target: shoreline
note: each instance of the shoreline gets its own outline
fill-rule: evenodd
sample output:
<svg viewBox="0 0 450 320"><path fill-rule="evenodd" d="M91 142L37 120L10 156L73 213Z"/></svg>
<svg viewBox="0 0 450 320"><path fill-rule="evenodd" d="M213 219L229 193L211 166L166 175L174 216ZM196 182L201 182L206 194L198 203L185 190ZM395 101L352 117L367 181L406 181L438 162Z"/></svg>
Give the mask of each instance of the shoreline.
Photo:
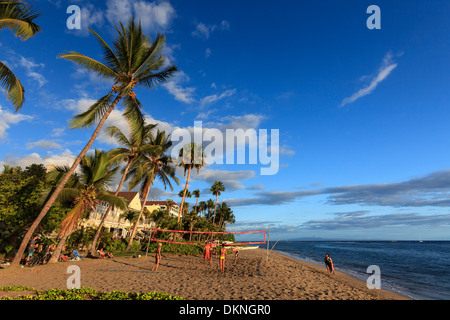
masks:
<svg viewBox="0 0 450 320"><path fill-rule="evenodd" d="M284 255L285 255L292 258L302 262L310 264L316 266L326 268L323 264L318 261L310 259L303 259L292 254L292 253L275 250L273 251ZM366 279L362 279L362 274L361 274L356 271L349 269L337 268L334 270L348 275L365 284ZM388 286L383 286L382 290L388 291L402 296L410 300L422 300L418 297L414 298L413 294L409 295L407 294L409 293L399 291L392 288Z"/></svg>
<svg viewBox="0 0 450 320"><path fill-rule="evenodd" d="M56 289L67 289L67 279L71 274L66 272L69 265L80 266L81 286L109 292L115 290L134 292L162 292L192 300L364 300L412 300L411 298L383 289L368 289L365 282L341 271L336 271L336 275L328 276L324 267L297 259L276 251L271 252L266 262L266 249L241 250L237 264L233 262L233 256L229 254L226 260L226 270L224 274L220 274L217 256L211 265L205 263L202 256L185 256L164 254L157 272L151 272L154 261L153 252L147 257L136 258L126 257L107 259L87 259L80 261L59 262L54 264L27 268L5 267L0 270L0 286L21 285L41 290Z"/></svg>
<svg viewBox="0 0 450 320"><path fill-rule="evenodd" d="M297 257L293 254L286 252L275 250L272 251L286 256L302 262L313 266L321 268L326 268L323 264L318 261L317 261L310 259L303 259L299 257ZM366 286L366 281L356 275L360 275L356 271L348 269L336 268L335 271L340 273L345 274L353 278L357 281L361 281L362 285ZM399 295L403 297L403 299L412 300L420 300L408 295L405 293L400 292L393 289L385 286L384 288L378 290L380 290L387 291L397 295Z"/></svg>

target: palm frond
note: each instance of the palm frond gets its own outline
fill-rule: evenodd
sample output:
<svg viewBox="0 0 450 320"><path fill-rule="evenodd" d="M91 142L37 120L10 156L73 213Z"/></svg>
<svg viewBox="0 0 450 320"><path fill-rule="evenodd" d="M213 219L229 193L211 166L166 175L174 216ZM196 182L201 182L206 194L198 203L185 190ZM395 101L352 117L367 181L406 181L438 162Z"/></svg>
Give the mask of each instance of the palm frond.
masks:
<svg viewBox="0 0 450 320"><path fill-rule="evenodd" d="M24 97L25 91L20 81L15 75L5 64L0 61L0 86L6 90L7 98L12 103L15 108L16 112L21 108L23 104L25 99Z"/></svg>
<svg viewBox="0 0 450 320"><path fill-rule="evenodd" d="M128 208L127 202L124 197L115 196L106 191L98 193L98 199L102 201L108 202L113 208L118 208L124 211Z"/></svg>
<svg viewBox="0 0 450 320"><path fill-rule="evenodd" d="M142 110L142 105L138 99L134 97L134 98L129 96L125 96L122 101L123 105L125 108L123 115L126 119L130 127L132 135L133 136L136 134L140 134L144 128L145 120L141 110Z"/></svg>
<svg viewBox="0 0 450 320"><path fill-rule="evenodd" d="M40 16L30 5L21 1L15 0L11 0L7 1L0 1L0 29L9 28L13 33L17 37L21 38L22 40L26 40L33 36L42 29L38 26L33 20Z"/></svg>
<svg viewBox="0 0 450 320"><path fill-rule="evenodd" d="M109 46L103 39L103 38L90 28L88 28L89 31L96 36L97 40L103 51L103 56L105 60L108 67L114 70L120 70L120 64L112 49Z"/></svg>
<svg viewBox="0 0 450 320"><path fill-rule="evenodd" d="M147 87L151 89L152 88L156 87L158 84L166 82L174 75L174 73L178 71L178 70L175 65L170 65L163 70L155 73L149 71L149 72L142 76L137 78L138 84Z"/></svg>
<svg viewBox="0 0 450 320"><path fill-rule="evenodd" d="M59 194L57 200L58 202L63 203L67 202L72 201L81 195L81 193L80 189L74 188L64 188Z"/></svg>
<svg viewBox="0 0 450 320"><path fill-rule="evenodd" d="M160 34L156 34L158 35L152 43L150 47L146 48L142 61L139 61L140 64L138 66L134 71L135 75L138 77L140 73L144 74L151 70L157 70L162 67L165 62L165 60L162 54L165 44L165 36Z"/></svg>
<svg viewBox="0 0 450 320"><path fill-rule="evenodd" d="M132 146L132 144L127 137L118 127L114 126L110 126L105 129L105 133L109 136L115 139L117 143L127 148L133 147Z"/></svg>
<svg viewBox="0 0 450 320"><path fill-rule="evenodd" d="M63 237L68 235L75 229L77 225L79 220L83 214L85 209L82 200L75 205L75 206L67 215L63 220L60 225L58 237L62 238Z"/></svg>
<svg viewBox="0 0 450 320"><path fill-rule="evenodd" d="M68 53L62 54L57 57L59 58L63 58L73 62L87 70L92 71L96 73L102 77L108 79L114 79L118 77L118 74L113 69L94 59L77 52L73 51L69 51Z"/></svg>
<svg viewBox="0 0 450 320"><path fill-rule="evenodd" d="M73 117L70 123L70 128L81 128L83 127L88 128L94 124L101 119L104 114L112 103L114 97L111 92L107 94L107 95L101 98L96 102L92 105L84 112Z"/></svg>

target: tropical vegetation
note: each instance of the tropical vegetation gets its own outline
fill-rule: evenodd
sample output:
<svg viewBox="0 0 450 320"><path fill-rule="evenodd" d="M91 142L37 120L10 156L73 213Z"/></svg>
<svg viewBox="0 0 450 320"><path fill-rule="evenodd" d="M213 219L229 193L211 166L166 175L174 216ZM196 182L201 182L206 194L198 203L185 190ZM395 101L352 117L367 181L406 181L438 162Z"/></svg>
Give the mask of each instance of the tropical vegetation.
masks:
<svg viewBox="0 0 450 320"><path fill-rule="evenodd" d="M201 200L200 189L189 192L192 169L198 173L205 165L205 156L201 146L191 142L178 151L178 158L173 159L169 154L173 145L169 135L155 124L147 122L143 113L143 106L136 95L135 86L151 90L169 80L179 70L164 57L165 36L159 33L153 40L143 32L140 22L132 18L125 24L119 22L115 26L116 36L110 45L95 31L88 28L103 53L100 60L75 51L68 51L58 56L110 82L111 88L85 111L73 117L70 122L70 129L95 128L88 141L70 166L45 166L41 164L33 164L25 168L4 165L0 175L0 254L14 265L20 264L32 236L39 235L38 244L44 246L55 245L55 250L49 262L57 262L61 252L73 249L89 251L93 257L98 247L124 254L131 252L154 250L157 243L150 241L151 230L139 230L143 220L150 222L156 228L172 230L221 232L236 221L232 209L224 202L218 203L218 197L226 190L222 182L216 181L210 190L215 199ZM38 33L42 28L34 21L41 15L27 3L19 0L0 0L0 29L9 29L15 37L26 40ZM184 189L180 191L181 204L177 215L173 215L173 210L178 204L170 198L166 200L164 209L150 211L144 206L151 189L156 182L173 191L173 184L180 185L176 167L183 168L185 179ZM0 87L6 92L6 96L17 112L25 103L25 90L17 77L4 63L0 61ZM119 146L111 150L90 150L109 116L120 102L123 106L123 116L128 125L126 132L114 126L106 128L105 133L114 139ZM114 236L104 225L114 207L121 212L119 219L132 225L125 238ZM119 196L125 185L129 190L139 190L142 205L139 213L128 209L127 200ZM198 233L181 233L176 235L157 233L161 239L175 239L179 242L203 242L206 236ZM203 246L174 244L163 248L164 252L180 252L184 254L199 254ZM83 224L100 204L108 206L98 225L90 226ZM105 294L86 290L91 298L100 299ZM195 206L191 206L185 200L191 196L195 197ZM67 293L54 291L44 293L61 296ZM112 190L113 181L119 181L118 186ZM233 237L220 235L223 241ZM129 293L117 293L129 299Z"/></svg>
<svg viewBox="0 0 450 320"><path fill-rule="evenodd" d="M42 29L34 21L40 14L28 4L22 1L16 0L0 0L0 30L6 28L10 29L13 35L24 41L35 35ZM25 100L25 89L18 78L6 64L0 61L0 85L6 92L7 99L12 103L17 112L23 105Z"/></svg>

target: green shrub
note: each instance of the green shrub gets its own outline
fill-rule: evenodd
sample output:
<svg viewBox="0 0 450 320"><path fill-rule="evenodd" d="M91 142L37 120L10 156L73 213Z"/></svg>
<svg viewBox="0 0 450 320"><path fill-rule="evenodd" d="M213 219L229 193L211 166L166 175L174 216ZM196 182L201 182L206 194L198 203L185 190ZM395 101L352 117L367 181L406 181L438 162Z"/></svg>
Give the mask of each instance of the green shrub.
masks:
<svg viewBox="0 0 450 320"><path fill-rule="evenodd" d="M3 298L3 300L183 300L183 298L177 296L173 296L166 293L156 292L148 292L140 293L119 291L105 292L97 291L89 287L82 287L78 289L67 290L61 289L53 289L42 291L27 287L19 286L10 286L8 287L0 287L0 291L35 291L36 295L27 295L17 298Z"/></svg>

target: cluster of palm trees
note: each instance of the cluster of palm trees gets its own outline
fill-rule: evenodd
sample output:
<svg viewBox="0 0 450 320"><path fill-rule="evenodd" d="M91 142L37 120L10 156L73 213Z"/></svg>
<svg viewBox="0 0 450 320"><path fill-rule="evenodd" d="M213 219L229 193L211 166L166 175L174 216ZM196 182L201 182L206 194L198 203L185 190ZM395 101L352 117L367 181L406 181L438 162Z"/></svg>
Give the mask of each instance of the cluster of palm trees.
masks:
<svg viewBox="0 0 450 320"><path fill-rule="evenodd" d="M217 205L219 195L225 191L225 187L221 181L216 181L211 187L209 191L216 196L216 200L209 199L206 201L199 201L200 195L200 190L197 189L190 192L185 185L185 189L181 190L178 195L183 199L182 202L184 205L182 213L183 215L187 214L194 215L195 218L198 218L198 214L203 215L206 220L211 222L213 227L216 223L216 218L217 216L219 229L225 231L227 223L235 223L235 217L233 212L227 203L224 201ZM196 203L189 214L189 205L184 199L192 197L192 196L196 198Z"/></svg>
<svg viewBox="0 0 450 320"><path fill-rule="evenodd" d="M56 185L49 193L38 216L27 231L12 263L18 265L32 235L55 201L72 201L74 206L62 222L59 232L60 241L58 247L62 247L66 239L75 228L79 219L85 211L93 208L101 200L107 201L111 207L124 208L125 201L117 196L127 178L129 181L129 189L140 186L142 199L146 199L151 187L156 179L173 189L171 181L178 182L173 161L166 153L171 144L169 137L164 131L155 130L155 126L146 122L142 112L142 105L136 95L135 86L151 89L166 81L178 71L174 65L169 63L163 55L165 36L158 34L153 41L143 33L140 23L131 18L125 26L120 22L115 28L117 33L111 47L95 30L88 29L96 38L103 54L103 62L71 50L58 56L71 62L112 82L112 88L84 112L73 117L70 123L70 128L87 128L95 126L92 136L78 155L71 167L56 169ZM9 28L16 37L26 40L39 32L40 28L34 21L39 15L30 5L18 0L0 0L0 29ZM122 147L106 152L96 150L94 155L87 154L108 117L120 101L124 108L123 115L129 125L130 132L128 136L115 127L108 128L107 133L116 138ZM19 80L5 64L0 61L0 86L5 90L7 98L13 105L17 111L23 106L25 90ZM186 194L191 168L198 170L204 165L203 152L198 153L198 146L190 145L180 151L181 164L187 173L185 189ZM114 194L107 192L107 187L120 162L126 163L119 186ZM102 227L109 213L109 210L104 216L96 235L92 247L94 251ZM137 229L137 221L133 227L128 247L129 249ZM215 213L220 191L216 191ZM75 170L79 167L82 172L78 175ZM139 221L143 213L142 209L137 220ZM181 206L184 206L185 194Z"/></svg>

